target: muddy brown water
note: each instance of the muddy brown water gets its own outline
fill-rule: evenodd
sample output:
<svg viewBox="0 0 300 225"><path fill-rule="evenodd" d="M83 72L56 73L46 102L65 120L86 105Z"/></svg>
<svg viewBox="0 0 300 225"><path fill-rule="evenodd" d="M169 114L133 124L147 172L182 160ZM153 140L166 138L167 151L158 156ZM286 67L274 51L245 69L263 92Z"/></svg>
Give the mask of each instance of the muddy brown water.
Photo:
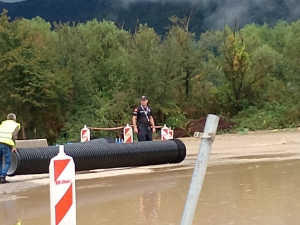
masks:
<svg viewBox="0 0 300 225"><path fill-rule="evenodd" d="M300 181L299 177L300 163L298 151L300 144L293 142L290 146L286 140L283 145L277 146L280 151L271 153L269 149L265 155L257 154L258 149L251 155L231 155L222 162L212 163L208 167L203 187L198 203L193 223L195 225L243 224L258 225L295 225L300 224ZM103 177L76 181L77 207L77 225L84 225L100 224L105 225L175 225L180 224L196 156L192 154L183 163L166 167L153 167L149 173L142 173ZM14 225L19 219L22 225L39 225L50 224L50 214L49 185L46 184L23 191L6 193L2 193L2 201L0 198L0 225ZM261 148L265 148L265 145L257 145ZM277 137L276 143L281 141ZM288 151L293 147L293 152ZM6 194L10 198L5 198Z"/></svg>
<svg viewBox="0 0 300 225"><path fill-rule="evenodd" d="M219 166L212 166L208 168L193 224L279 224L283 225L300 224L300 181L299 177L300 163L297 159L277 162L261 162L223 165ZM77 181L77 224L107 224L124 225L143 224L147 225L158 224L179 224L181 219L186 196L189 186L192 170L181 168L177 170L159 170L149 174L111 177ZM16 199L0 202L1 214L1 225L13 225L19 218L23 225L33 225L50 224L49 187L45 186L14 194Z"/></svg>

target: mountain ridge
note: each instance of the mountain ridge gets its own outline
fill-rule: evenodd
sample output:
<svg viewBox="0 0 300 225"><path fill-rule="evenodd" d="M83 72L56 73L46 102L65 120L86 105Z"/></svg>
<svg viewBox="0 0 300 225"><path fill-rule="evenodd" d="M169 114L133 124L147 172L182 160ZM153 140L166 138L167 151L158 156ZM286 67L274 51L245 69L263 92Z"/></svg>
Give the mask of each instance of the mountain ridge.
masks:
<svg viewBox="0 0 300 225"><path fill-rule="evenodd" d="M226 23L232 23L235 18L240 27L248 23L256 23L260 24L267 23L273 25L279 20L293 21L299 18L300 12L293 10L293 6L288 4L282 0L264 0L259 4L250 4L252 1L240 3L235 0L231 0L202 2L184 1L180 2L162 1L145 1L133 2L125 4L123 0L92 0L88 1L70 0L29 0L21 2L11 3L0 2L0 9L8 9L8 14L13 19L20 17L30 19L38 16L53 24L53 22L73 22L77 23L84 22L95 19L115 21L116 25L122 26L127 30L134 30L138 23L146 23L155 29L158 34L165 34L165 29L171 22L167 19L173 15L181 18L191 16L192 19L190 24L191 32L200 33L210 29L217 29L222 27ZM261 7L265 1L265 7ZM231 5L235 3L240 5Z"/></svg>

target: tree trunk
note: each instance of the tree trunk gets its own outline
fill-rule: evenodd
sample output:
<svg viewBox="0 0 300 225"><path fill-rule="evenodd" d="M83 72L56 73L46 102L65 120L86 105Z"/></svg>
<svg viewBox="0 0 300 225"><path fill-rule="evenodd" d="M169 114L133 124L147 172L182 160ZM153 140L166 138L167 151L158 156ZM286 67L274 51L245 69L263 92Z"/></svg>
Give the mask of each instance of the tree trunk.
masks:
<svg viewBox="0 0 300 225"><path fill-rule="evenodd" d="M22 125L22 139L25 140L26 140L25 127L26 126Z"/></svg>

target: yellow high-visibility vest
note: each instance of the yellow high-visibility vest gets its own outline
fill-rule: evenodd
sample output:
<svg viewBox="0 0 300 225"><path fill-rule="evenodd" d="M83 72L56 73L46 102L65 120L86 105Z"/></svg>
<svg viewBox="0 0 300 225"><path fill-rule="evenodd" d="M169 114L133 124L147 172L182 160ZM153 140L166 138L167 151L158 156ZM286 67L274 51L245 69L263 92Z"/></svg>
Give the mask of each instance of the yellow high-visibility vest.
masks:
<svg viewBox="0 0 300 225"><path fill-rule="evenodd" d="M20 124L15 122L14 120L4 120L0 126L0 143L3 143L13 147L15 146L15 144L12 138L13 137L13 133L17 127L20 129Z"/></svg>

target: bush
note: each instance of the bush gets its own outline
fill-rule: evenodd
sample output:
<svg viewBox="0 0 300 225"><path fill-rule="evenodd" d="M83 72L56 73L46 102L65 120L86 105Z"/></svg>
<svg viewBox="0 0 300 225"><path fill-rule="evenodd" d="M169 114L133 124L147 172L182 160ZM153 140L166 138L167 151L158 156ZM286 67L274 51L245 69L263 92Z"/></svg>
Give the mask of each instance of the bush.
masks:
<svg viewBox="0 0 300 225"><path fill-rule="evenodd" d="M296 127L300 125L300 113L299 109L297 105L280 105L276 103L265 103L263 108L259 109L253 106L249 107L247 110L240 111L237 116L235 116L232 120L235 124L234 130L242 132L246 129L251 131L258 130L265 130L274 129L291 128Z"/></svg>
<svg viewBox="0 0 300 225"><path fill-rule="evenodd" d="M186 127L186 125L188 121L185 115L183 114L178 114L180 115L173 116L169 116L166 120L166 125L169 127L174 128L172 129L176 128L180 128L185 129Z"/></svg>

